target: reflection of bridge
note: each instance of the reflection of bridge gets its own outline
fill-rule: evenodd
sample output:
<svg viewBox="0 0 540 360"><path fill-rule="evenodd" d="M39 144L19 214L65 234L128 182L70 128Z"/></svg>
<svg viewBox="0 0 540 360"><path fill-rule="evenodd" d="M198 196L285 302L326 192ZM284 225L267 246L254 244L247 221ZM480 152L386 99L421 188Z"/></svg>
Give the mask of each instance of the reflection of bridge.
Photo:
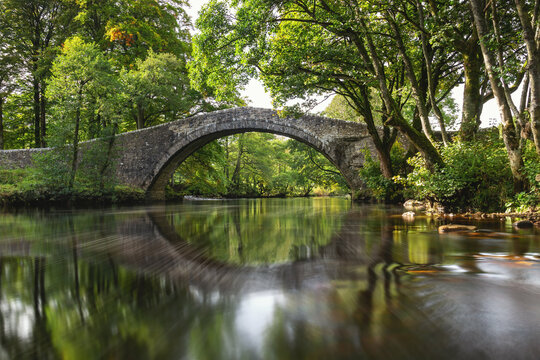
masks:
<svg viewBox="0 0 540 360"><path fill-rule="evenodd" d="M196 248L180 236L170 224L166 213L149 213L126 221L118 227L118 236L106 244L100 243L97 251L105 252L120 264L141 271L156 274L164 274L173 280L186 282L198 288L225 291L253 291L280 288L291 288L298 289L310 286L311 282L318 284L324 279L347 278L346 272L350 270L343 266L344 263L370 267L378 263L391 263L392 231L382 233L382 238L378 245L370 248L366 246L365 239L359 238L357 223L359 213L353 211L348 214L340 231L333 235L328 244L319 248L317 257L311 259L267 266L241 266L229 264L208 258L203 250ZM81 255L85 257L85 245L81 244Z"/></svg>
<svg viewBox="0 0 540 360"><path fill-rule="evenodd" d="M319 284L326 279L346 278L349 270L344 264L370 267L380 262L391 263L392 234L383 232L382 241L376 246L366 246L365 240L359 236L357 223L359 214L353 211L346 215L344 223L339 232L335 233L327 244L318 248L317 254L311 259L266 266L240 266L222 262L208 258L204 251L192 245L180 236L170 224L167 215L162 212L150 212L133 217L118 224L116 233L107 236L107 241L95 240L98 242L76 240L79 236L75 234L65 234L73 239L74 253L81 259L108 258L118 264L147 274L164 275L174 281L189 284L199 289L226 291L253 291L286 288L300 289ZM40 244L22 238L18 239L3 239L0 243L0 257L11 256L38 258L45 258L49 255L38 249Z"/></svg>
<svg viewBox="0 0 540 360"><path fill-rule="evenodd" d="M358 176L358 170L363 166L364 158L361 149L367 149L375 155L373 143L364 124L344 121L309 115L298 118L281 117L273 110L244 107L213 112L119 135L117 141L119 156L116 169L117 177L121 183L138 187L147 191L152 198L162 198L164 194L164 187L171 175L180 163L196 150L212 140L228 135L250 131L267 132L291 137L313 147L327 157L339 170L345 178L354 194L364 186ZM37 150L10 150L0 152L0 163L4 166L17 167L30 165L31 155Z"/></svg>

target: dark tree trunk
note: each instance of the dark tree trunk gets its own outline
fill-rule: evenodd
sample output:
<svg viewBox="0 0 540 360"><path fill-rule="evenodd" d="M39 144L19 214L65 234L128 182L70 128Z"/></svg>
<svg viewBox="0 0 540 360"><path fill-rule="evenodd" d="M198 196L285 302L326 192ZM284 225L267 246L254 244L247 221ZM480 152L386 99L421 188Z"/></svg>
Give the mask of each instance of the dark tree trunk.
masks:
<svg viewBox="0 0 540 360"><path fill-rule="evenodd" d="M82 89L78 93L79 100L79 104L76 111L74 136L72 145L73 149L72 162L70 178L68 187L71 189L73 188L77 167L78 157L79 133L80 119L81 115L81 111L80 106L82 98Z"/></svg>
<svg viewBox="0 0 540 360"><path fill-rule="evenodd" d="M33 101L34 123L34 143L36 148L40 147L41 143L40 126L40 98L39 79L36 78L37 75L34 74L33 85ZM34 70L37 71L37 69Z"/></svg>
<svg viewBox="0 0 540 360"><path fill-rule="evenodd" d="M384 71L384 67L383 63L379 57L377 50L367 30L366 23L361 24L365 30L367 43L371 56L369 59L365 54L366 59L371 61L373 69L384 104L388 112L388 119L385 124L392 126L402 133L408 140L420 152L429 168L433 168L436 165L443 166L443 161L440 155L429 139L425 134L419 132L412 127L403 117L401 110L392 97L386 83L386 77ZM361 54L366 52L361 50ZM355 39L357 44L359 40ZM358 48L363 45L357 45Z"/></svg>
<svg viewBox="0 0 540 360"><path fill-rule="evenodd" d="M384 142L379 133L376 126L371 109L371 104L369 98L369 90L362 86L359 93L362 98L362 104L358 104L357 107L361 109L361 113L367 126L368 131L374 143L379 160L381 173L385 178L390 179L393 177L392 162L391 164L390 150L394 141L387 143Z"/></svg>
<svg viewBox="0 0 540 360"><path fill-rule="evenodd" d="M4 138L3 119L3 104L4 100L3 97L0 97L0 150L3 150L5 146L4 143Z"/></svg>
<svg viewBox="0 0 540 360"><path fill-rule="evenodd" d="M238 142L238 154L237 156L235 168L233 172L231 181L232 181L234 188L234 189L237 193L239 191L240 183L240 176L241 160L243 153L243 138L244 134L240 134Z"/></svg>
<svg viewBox="0 0 540 360"><path fill-rule="evenodd" d="M449 145L449 140L445 125L443 116L437 103L435 98L436 86L433 75L433 50L424 32L421 32L422 50L425 62L425 67L427 75L427 79L429 99L429 103L439 123L442 139L445 146ZM417 6L419 17L420 25L423 29L424 25L423 5L417 0Z"/></svg>
<svg viewBox="0 0 540 360"><path fill-rule="evenodd" d="M41 81L40 88L40 147L46 147L46 107L45 86L44 81Z"/></svg>
<svg viewBox="0 0 540 360"><path fill-rule="evenodd" d="M136 117L136 123L137 129L142 129L145 127L144 110L143 106L142 106L139 104L136 105L137 110Z"/></svg>
<svg viewBox="0 0 540 360"><path fill-rule="evenodd" d="M429 115L425 100L426 98L426 93L424 88L424 93L421 92L420 84L416 76L413 65L403 42L401 34L397 25L391 16L392 15L387 15L387 20L393 29L398 50L403 60L405 67L406 75L411 85L411 89L414 100L419 113L423 132L430 142L434 143L433 132L429 120Z"/></svg>

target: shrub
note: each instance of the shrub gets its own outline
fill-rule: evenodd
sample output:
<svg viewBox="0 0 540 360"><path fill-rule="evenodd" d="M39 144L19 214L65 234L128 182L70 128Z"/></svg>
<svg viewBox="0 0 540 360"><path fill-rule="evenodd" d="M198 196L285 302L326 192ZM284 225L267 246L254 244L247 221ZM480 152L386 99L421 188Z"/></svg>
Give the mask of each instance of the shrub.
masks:
<svg viewBox="0 0 540 360"><path fill-rule="evenodd" d="M525 148L523 153L525 169L524 167L525 175L530 185L529 191L520 192L513 197L513 198L506 202L506 211L525 212L540 207L540 183L537 179L537 177L540 173L540 159L536 152L533 144L530 141Z"/></svg>
<svg viewBox="0 0 540 360"><path fill-rule="evenodd" d="M408 163L412 166L412 171L404 178L395 179L406 186L405 193L411 197L417 199L440 203L450 210L471 210L494 211L502 209L505 201L512 193L512 178L504 146L497 138L490 141L465 142L457 141L440 150L445 166L432 172L428 170L422 157L418 154L409 159Z"/></svg>
<svg viewBox="0 0 540 360"><path fill-rule="evenodd" d="M24 169L0 169L0 185L17 184L21 182L27 175L28 174L28 170Z"/></svg>

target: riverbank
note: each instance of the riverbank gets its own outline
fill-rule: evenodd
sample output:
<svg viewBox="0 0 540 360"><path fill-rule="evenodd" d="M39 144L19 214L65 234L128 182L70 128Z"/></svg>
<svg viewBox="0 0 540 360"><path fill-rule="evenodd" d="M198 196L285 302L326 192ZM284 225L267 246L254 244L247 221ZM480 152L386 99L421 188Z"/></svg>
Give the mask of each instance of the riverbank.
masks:
<svg viewBox="0 0 540 360"><path fill-rule="evenodd" d="M47 206L78 206L82 207L108 205L134 205L148 202L145 191L139 188L122 185L108 185L104 190L85 183L75 183L72 188L51 185L43 181L36 174L35 169L0 169L0 207ZM179 201L185 199L199 200L210 199L272 198L312 197L317 196L348 196L347 194L323 192L316 192L308 195L290 194L266 195L246 194L232 194L215 196L195 195L188 195L167 189L165 201Z"/></svg>
<svg viewBox="0 0 540 360"><path fill-rule="evenodd" d="M75 182L72 187L62 186L58 184L53 184L45 182L36 170L32 168L24 169L0 169L0 206L5 207L34 206L47 206L51 205L66 206L71 206L75 204L78 206L119 204L137 204L142 203L146 200L145 193L142 189L123 185L105 184L96 184L79 182Z"/></svg>
<svg viewBox="0 0 540 360"><path fill-rule="evenodd" d="M69 191L65 189L59 190L39 187L22 189L14 186L0 185L0 207L42 206L68 206L109 205L113 204L132 205L144 203L146 200L145 193L140 189L123 186L117 186L107 191L97 192L92 190L82 189L73 189Z"/></svg>
<svg viewBox="0 0 540 360"><path fill-rule="evenodd" d="M413 218L419 214L423 214L445 219L451 222L457 222L474 220L497 219L503 220L507 219L518 220L528 221L535 226L540 227L540 209L532 208L527 211L521 212L468 212L460 213L446 212L443 206L435 205L430 206L429 202L424 202L416 200L407 200L403 205L404 209L408 211L403 213L403 218ZM515 227L527 226L529 226L524 223Z"/></svg>

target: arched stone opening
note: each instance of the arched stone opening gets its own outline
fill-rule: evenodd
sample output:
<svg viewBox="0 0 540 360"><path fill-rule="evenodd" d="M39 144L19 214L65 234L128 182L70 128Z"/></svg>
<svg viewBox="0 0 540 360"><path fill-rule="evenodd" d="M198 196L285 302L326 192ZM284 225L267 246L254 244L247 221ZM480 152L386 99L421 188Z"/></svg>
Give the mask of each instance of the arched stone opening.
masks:
<svg viewBox="0 0 540 360"><path fill-rule="evenodd" d="M254 132L261 132L284 136L298 141L309 146L323 155L329 160L342 175L350 189L354 189L354 182L347 177L347 170L340 169L339 165L332 157L325 148L323 142L309 134L301 130L293 128L288 129L273 123L270 130L268 123L260 123L257 121L252 121L249 128L239 128L231 124L223 124L217 127L210 132L205 129L197 129L190 135L191 141L184 139L174 144L163 155L156 165L152 172L154 177L148 181L148 197L151 199L163 199L166 185L171 176L184 160L185 160L195 152L214 140L227 136L241 133Z"/></svg>

